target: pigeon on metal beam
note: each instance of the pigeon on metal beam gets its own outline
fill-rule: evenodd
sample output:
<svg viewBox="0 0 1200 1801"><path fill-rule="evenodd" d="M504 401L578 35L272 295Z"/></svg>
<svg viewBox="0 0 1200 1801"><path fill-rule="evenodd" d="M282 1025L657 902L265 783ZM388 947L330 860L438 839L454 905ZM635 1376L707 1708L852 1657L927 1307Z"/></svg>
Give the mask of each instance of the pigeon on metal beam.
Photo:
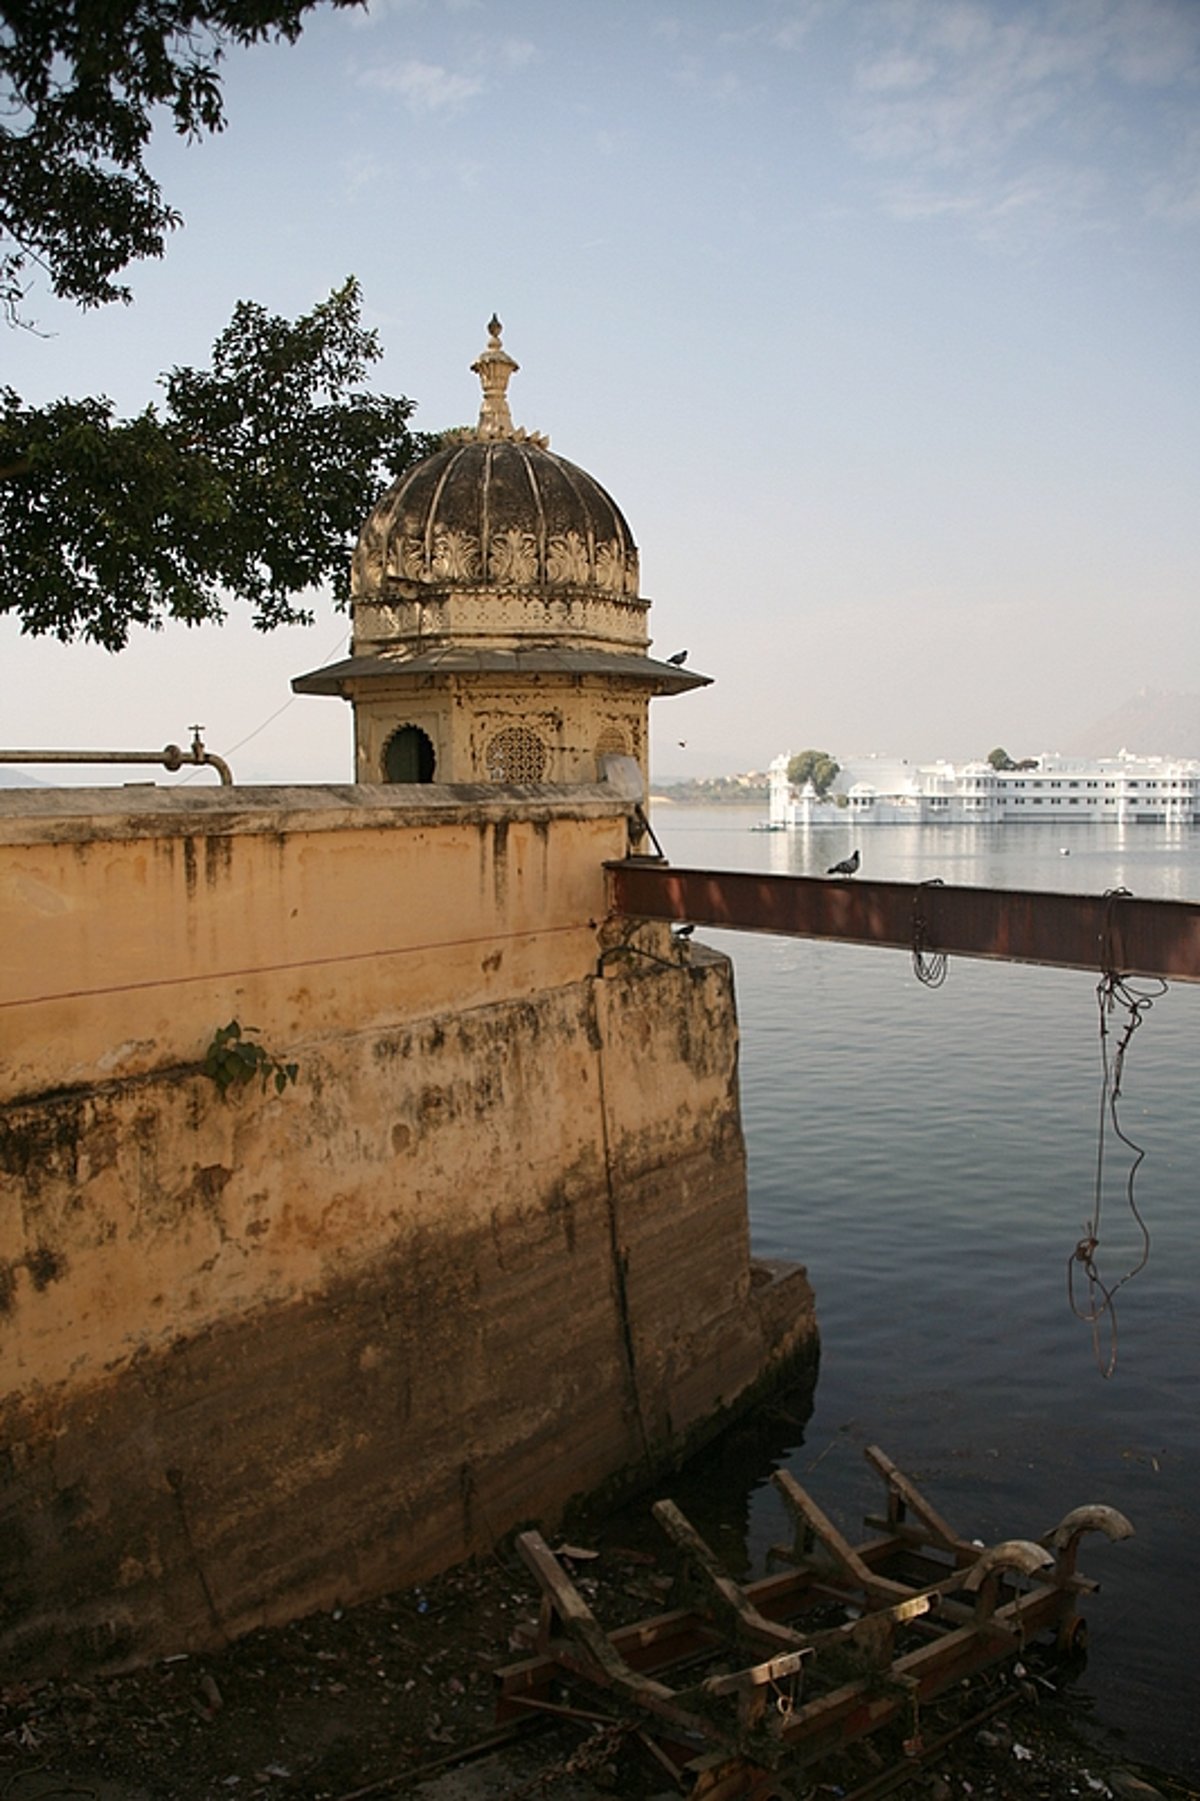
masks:
<svg viewBox="0 0 1200 1801"><path fill-rule="evenodd" d="M827 875L838 875L853 876L859 869L861 860L859 851L856 847L850 857L836 863L827 870Z"/></svg>
<svg viewBox="0 0 1200 1801"><path fill-rule="evenodd" d="M686 661L689 652L686 649L672 655L666 659L667 663L680 668Z"/></svg>

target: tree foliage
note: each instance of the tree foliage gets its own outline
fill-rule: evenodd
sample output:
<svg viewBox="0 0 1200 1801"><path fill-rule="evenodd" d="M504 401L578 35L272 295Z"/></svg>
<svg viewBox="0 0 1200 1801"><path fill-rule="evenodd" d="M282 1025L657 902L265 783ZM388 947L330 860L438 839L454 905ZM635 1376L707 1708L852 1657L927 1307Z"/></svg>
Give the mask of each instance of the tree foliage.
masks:
<svg viewBox="0 0 1200 1801"><path fill-rule="evenodd" d="M221 618L230 595L247 601L260 628L307 619L294 597L323 582L344 598L353 536L382 485L428 446L407 431L411 402L371 394L363 384L379 343L360 323L358 286L352 281L294 323L242 302L216 343L210 369L175 368L162 380L163 401L123 420L103 395L31 407L10 389L0 389L0 611L16 612L25 630L122 648L131 625ZM296 39L315 0L14 0L0 18L0 306L16 321L34 271L40 267L57 296L88 307L130 296L117 277L133 258L162 254L167 234L179 221L145 165L147 146L159 118L189 139L223 129L220 64L229 47Z"/></svg>
<svg viewBox="0 0 1200 1801"><path fill-rule="evenodd" d="M1036 756L1015 760L1003 748L997 747L990 752L986 760L995 771L1025 771L1038 768L1039 760Z"/></svg>
<svg viewBox="0 0 1200 1801"><path fill-rule="evenodd" d="M155 117L167 117L177 132L189 138L222 130L225 121L218 67L227 49L272 40L295 41L315 0L20 0L5 6L0 26L0 305L16 318L34 270L41 268L57 296L87 306L129 298L129 290L114 278L134 258L162 255L167 233L180 222L144 163ZM337 7L358 0L328 0Z"/></svg>
<svg viewBox="0 0 1200 1801"><path fill-rule="evenodd" d="M176 368L163 378L164 403L122 420L103 396L30 408L12 390L0 390L0 609L17 613L26 632L93 641L114 651L125 645L131 625L221 619L230 596L248 601L259 629L310 619L294 597L326 582L339 600L347 596L350 552L362 520L385 484L428 448L428 440L408 431L412 402L369 393L362 384L381 353L376 334L361 325L359 288L353 278L294 323L243 301L214 345L211 369Z"/></svg>
<svg viewBox="0 0 1200 1801"><path fill-rule="evenodd" d="M788 779L793 785L802 786L806 782L810 782L819 798L825 796L840 772L840 766L830 753L814 749L807 749L792 757L788 764Z"/></svg>

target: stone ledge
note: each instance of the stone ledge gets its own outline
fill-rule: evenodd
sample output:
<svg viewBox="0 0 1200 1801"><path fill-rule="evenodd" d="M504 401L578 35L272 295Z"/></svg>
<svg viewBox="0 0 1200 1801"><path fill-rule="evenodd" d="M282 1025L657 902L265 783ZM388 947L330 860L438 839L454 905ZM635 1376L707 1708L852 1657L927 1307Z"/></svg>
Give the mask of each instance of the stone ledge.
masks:
<svg viewBox="0 0 1200 1801"><path fill-rule="evenodd" d="M292 785L207 788L160 787L150 783L119 787L0 789L0 842L10 844L193 834L241 834L394 828L422 825L619 818L629 812L629 802L609 785L397 784Z"/></svg>

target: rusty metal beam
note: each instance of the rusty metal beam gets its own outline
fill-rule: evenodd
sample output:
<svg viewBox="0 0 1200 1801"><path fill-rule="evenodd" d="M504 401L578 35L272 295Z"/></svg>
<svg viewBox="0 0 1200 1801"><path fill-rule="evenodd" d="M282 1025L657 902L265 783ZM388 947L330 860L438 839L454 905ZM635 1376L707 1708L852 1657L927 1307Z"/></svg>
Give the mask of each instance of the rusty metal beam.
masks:
<svg viewBox="0 0 1200 1801"><path fill-rule="evenodd" d="M924 951L1099 972L1102 968L1181 981L1200 981L1200 905L1186 902L892 882L847 880L679 868L633 859L606 864L611 913L633 919L686 921L703 926L912 949L919 925Z"/></svg>

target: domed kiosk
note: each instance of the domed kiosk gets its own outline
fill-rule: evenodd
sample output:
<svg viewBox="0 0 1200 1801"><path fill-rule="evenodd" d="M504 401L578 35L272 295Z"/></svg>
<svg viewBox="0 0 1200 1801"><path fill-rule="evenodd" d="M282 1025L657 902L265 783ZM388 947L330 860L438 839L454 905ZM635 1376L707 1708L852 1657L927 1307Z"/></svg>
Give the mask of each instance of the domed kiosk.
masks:
<svg viewBox="0 0 1200 1801"><path fill-rule="evenodd" d="M616 502L590 474L551 451L545 436L513 426L506 386L519 366L502 346L500 321L492 317L487 347L472 366L484 389L478 425L450 436L442 449L404 473L375 505L360 534L352 571L353 638L350 658L295 679L297 693L342 695L354 706L356 779L362 782L575 783L596 781L605 754L632 755L646 774L648 698L705 686L710 679L648 656L648 600L639 595L638 552L628 524Z"/></svg>

